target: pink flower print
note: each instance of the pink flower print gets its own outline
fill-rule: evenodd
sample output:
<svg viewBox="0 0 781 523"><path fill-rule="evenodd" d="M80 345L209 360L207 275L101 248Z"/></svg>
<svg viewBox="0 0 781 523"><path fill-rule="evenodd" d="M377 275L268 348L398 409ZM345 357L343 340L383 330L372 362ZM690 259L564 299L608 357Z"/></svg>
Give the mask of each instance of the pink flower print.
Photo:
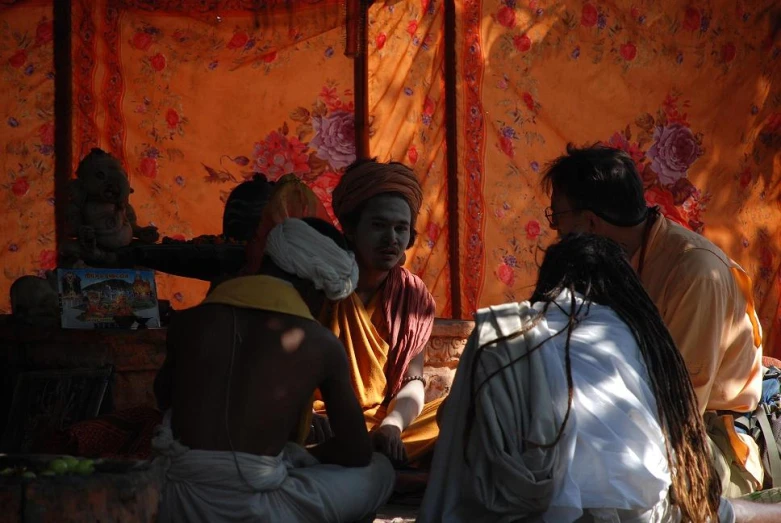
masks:
<svg viewBox="0 0 781 523"><path fill-rule="evenodd" d="M327 116L313 116L312 121L315 134L310 144L317 152L317 157L328 162L331 167L338 170L346 167L356 159L355 141L354 113L344 111L336 111Z"/></svg>
<svg viewBox="0 0 781 523"><path fill-rule="evenodd" d="M327 212L334 223L338 222L332 208L332 193L341 178L342 174L335 172L324 172L315 179L314 182L307 184L310 188L326 208Z"/></svg>
<svg viewBox="0 0 781 523"><path fill-rule="evenodd" d="M42 250L39 255L39 265L40 269L45 270L54 270L57 266L57 255L56 251L52 250Z"/></svg>
<svg viewBox="0 0 781 523"><path fill-rule="evenodd" d="M630 155L639 171L640 169L640 164L645 157L644 151L636 144L631 144L621 133L615 132L608 141L608 145L613 148L622 150Z"/></svg>
<svg viewBox="0 0 781 523"><path fill-rule="evenodd" d="M232 36L231 40L227 43L226 47L233 50L242 48L246 45L249 40L249 36L244 32L237 32Z"/></svg>
<svg viewBox="0 0 781 523"><path fill-rule="evenodd" d="M25 177L21 177L16 179L12 185L12 191L15 196L21 197L27 194L30 188L30 184Z"/></svg>
<svg viewBox="0 0 781 523"><path fill-rule="evenodd" d="M410 162L410 163L414 165L417 162L418 158L418 152L415 146L411 145L408 150L407 155Z"/></svg>
<svg viewBox="0 0 781 523"><path fill-rule="evenodd" d="M514 283L514 278L515 276L513 268L505 263L501 263L498 267L496 272L497 276L502 283L509 287L512 287Z"/></svg>
<svg viewBox="0 0 781 523"><path fill-rule="evenodd" d="M526 225L525 228L527 239L534 240L538 238L541 232L541 228L540 223L536 220L529 220Z"/></svg>
<svg viewBox="0 0 781 523"><path fill-rule="evenodd" d="M513 44L516 50L523 53L528 51L531 47L532 43L531 39L525 34L521 35L517 35L513 37Z"/></svg>
<svg viewBox="0 0 781 523"><path fill-rule="evenodd" d="M267 177L271 182L286 174L305 174L311 171L308 161L307 144L301 142L295 137L287 137L274 130L263 140L255 144L253 154L256 169Z"/></svg>
<svg viewBox="0 0 781 523"><path fill-rule="evenodd" d="M661 183L665 185L673 185L676 181L684 176L689 168L702 154L702 150L693 134L689 128L679 123L672 123L665 127L657 127L654 131L654 142L646 155L652 160L652 168L657 174Z"/></svg>
<svg viewBox="0 0 781 523"><path fill-rule="evenodd" d="M138 50L145 51L151 46L153 42L153 38L151 34L145 31L140 31L140 30L135 33L133 37L130 41L131 46Z"/></svg>
<svg viewBox="0 0 781 523"><path fill-rule="evenodd" d="M440 236L441 230L440 226L433 222L429 222L427 226L426 230L428 237L433 241L431 242L436 242Z"/></svg>
<svg viewBox="0 0 781 523"><path fill-rule="evenodd" d="M155 71L159 72L165 69L166 65L166 60L165 56L160 53L158 53L150 58L150 64Z"/></svg>
<svg viewBox="0 0 781 523"><path fill-rule="evenodd" d="M581 14L581 24L585 27L594 27L597 23L599 14L597 8L593 5L588 3L583 6Z"/></svg>
<svg viewBox="0 0 781 523"><path fill-rule="evenodd" d="M511 28L515 27L516 23L516 17L514 9L504 4L499 10L496 17L497 21L503 26L507 28Z"/></svg>

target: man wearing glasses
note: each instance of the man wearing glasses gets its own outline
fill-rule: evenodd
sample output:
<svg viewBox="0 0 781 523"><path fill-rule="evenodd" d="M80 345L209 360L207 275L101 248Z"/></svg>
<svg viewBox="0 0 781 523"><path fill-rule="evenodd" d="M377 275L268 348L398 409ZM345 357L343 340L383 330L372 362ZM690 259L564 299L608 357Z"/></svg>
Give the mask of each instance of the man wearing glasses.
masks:
<svg viewBox="0 0 781 523"><path fill-rule="evenodd" d="M658 208L647 208L642 182L631 157L620 150L599 146L579 149L569 145L566 154L552 161L544 176L543 183L551 198L551 206L545 211L550 226L561 235L573 232L584 232L602 235L616 241L625 248L645 288L655 303L686 363L708 431L715 466L722 480L724 496L736 497L762 488L763 472L758 448L752 437L737 432L732 420L753 412L759 402L762 385L762 333L754 308L751 280L744 270L709 240L661 215Z"/></svg>

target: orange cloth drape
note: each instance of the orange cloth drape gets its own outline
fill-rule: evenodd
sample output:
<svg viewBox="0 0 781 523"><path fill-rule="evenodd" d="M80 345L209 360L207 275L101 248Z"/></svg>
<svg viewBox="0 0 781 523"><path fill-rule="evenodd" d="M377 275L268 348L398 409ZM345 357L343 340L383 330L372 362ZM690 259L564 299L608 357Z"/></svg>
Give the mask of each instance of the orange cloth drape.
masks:
<svg viewBox="0 0 781 523"><path fill-rule="evenodd" d="M423 186L424 200L417 226L421 238L408 254L407 267L424 279L438 303L438 316L450 316L449 225L458 226L461 271L459 284L464 317L489 304L528 297L542 248L553 239L542 213L548 201L538 186L546 162L563 152L566 143L606 142L629 151L643 173L648 201L662 206L668 216L704 233L750 274L767 354L781 355L781 208L778 204L781 173L781 33L772 30L778 8L773 0L652 1L548 0L456 0L456 113L446 116L445 82L444 1L374 1L369 12L368 60L371 152L382 160L396 159L413 167ZM259 14L251 1L120 2L73 0L72 7L74 161L98 145L122 159L136 191L131 198L142 223L153 222L168 236L219 233L224 197L249 171L263 171L271 181L292 172L312 188L330 212L331 191L354 154L353 61L345 56L342 1L273 2ZM7 88L0 97L5 117L0 129L5 227L0 233L1 291L4 297L14 277L54 266L53 165L52 0L24 0L0 7L0 22L7 23L0 63ZM445 124L457 127L459 216L447 216ZM207 284L159 275L159 292L179 308L199 302Z"/></svg>
<svg viewBox="0 0 781 523"><path fill-rule="evenodd" d="M368 47L369 65L369 97L371 129L370 144L371 155L382 161L399 161L412 168L420 181L424 196L416 227L419 234L417 242L407 253L406 267L425 281L437 304L437 316L450 317L452 313L450 297L451 279L448 238L451 220L447 215L447 196L445 128L444 27L444 1L405 0L398 2L374 2L369 10ZM452 222L459 222L463 218L457 217Z"/></svg>
<svg viewBox="0 0 781 523"><path fill-rule="evenodd" d="M226 2L192 0L150 3L128 0L122 2L77 0L72 2L74 75L74 163L93 146L100 146L124 161L135 192L130 198L142 222L157 224L162 235L189 238L203 234L219 234L225 200L232 188L256 171L273 181L288 173L302 179L325 203L343 168L354 158L353 61L344 56L344 11L340 0L321 0L313 2L268 2L257 12L257 2L239 0ZM158 273L158 293L178 308L194 305L204 297L208 284Z"/></svg>
<svg viewBox="0 0 781 523"><path fill-rule="evenodd" d="M342 302L334 303L323 322L344 343L349 353L354 352L352 374L354 388L360 403L366 408L388 401L398 392L411 361L423 351L433 329L435 305L432 297L421 280L402 267L397 267L390 272L386 282L368 305L364 306L355 292Z"/></svg>
<svg viewBox="0 0 781 523"><path fill-rule="evenodd" d="M0 96L0 188L0 217L4 225L0 228L0 262L2 269L0 280L0 310L9 310L9 289L14 280L21 276L55 268L57 261L55 239L54 194L54 113L53 14L51 1L27 1L0 6L0 71L4 88Z"/></svg>
<svg viewBox="0 0 781 523"><path fill-rule="evenodd" d="M389 345L372 321L374 317L382 319L381 312L377 315L382 306L379 293L366 307L357 295L353 293L343 301L333 304L328 317L323 322L343 343L347 351L353 389L361 407L365 410L374 409L382 404L386 397L388 384L386 374ZM322 404L317 404L316 408L323 408Z"/></svg>
<svg viewBox="0 0 781 523"><path fill-rule="evenodd" d="M546 163L564 152L567 142L583 145L602 141L630 152L642 174L649 204L660 205L666 215L707 236L743 267L752 278L756 306L765 334L765 353L781 355L781 208L778 204L781 193L781 39L772 40L772 25L779 8L774 0L690 2L667 0L655 2L582 0L511 2L499 0L457 0L457 17L459 158L462 300L468 312L487 304L528 298L542 256L539 250L555 238L543 215L549 201L538 185Z"/></svg>

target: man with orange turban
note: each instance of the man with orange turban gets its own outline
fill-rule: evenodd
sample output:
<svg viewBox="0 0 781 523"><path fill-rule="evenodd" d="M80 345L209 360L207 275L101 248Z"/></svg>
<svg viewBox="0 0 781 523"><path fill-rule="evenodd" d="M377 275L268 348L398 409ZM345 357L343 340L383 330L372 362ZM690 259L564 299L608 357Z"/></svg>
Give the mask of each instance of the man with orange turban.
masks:
<svg viewBox="0 0 781 523"><path fill-rule="evenodd" d="M383 163L373 160L362 160L350 165L333 193L333 208L359 264L359 281L356 291L346 299L332 305L323 321L345 345L350 363L354 390L363 409L367 427L371 431L376 450L385 454L398 464L416 460L432 448L438 434L435 418L440 400L424 405L425 381L423 374L425 347L433 326L436 303L422 280L403 267L406 250L414 244L416 234L414 228L423 200L421 187L413 171L399 162ZM322 414L321 405L316 402L315 410Z"/></svg>

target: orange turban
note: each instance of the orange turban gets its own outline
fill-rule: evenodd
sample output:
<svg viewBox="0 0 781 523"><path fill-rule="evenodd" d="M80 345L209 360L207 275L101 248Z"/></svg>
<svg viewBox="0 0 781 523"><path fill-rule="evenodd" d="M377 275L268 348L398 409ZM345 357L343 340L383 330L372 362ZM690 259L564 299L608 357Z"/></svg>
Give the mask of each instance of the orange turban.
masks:
<svg viewBox="0 0 781 523"><path fill-rule="evenodd" d="M423 195L419 181L412 170L403 164L395 162L385 163L373 161L367 161L348 168L333 192L333 198L332 203L334 212L340 223L348 215L369 199L375 196L388 193L398 193L407 201L411 210L412 225L414 226L422 204Z"/></svg>

